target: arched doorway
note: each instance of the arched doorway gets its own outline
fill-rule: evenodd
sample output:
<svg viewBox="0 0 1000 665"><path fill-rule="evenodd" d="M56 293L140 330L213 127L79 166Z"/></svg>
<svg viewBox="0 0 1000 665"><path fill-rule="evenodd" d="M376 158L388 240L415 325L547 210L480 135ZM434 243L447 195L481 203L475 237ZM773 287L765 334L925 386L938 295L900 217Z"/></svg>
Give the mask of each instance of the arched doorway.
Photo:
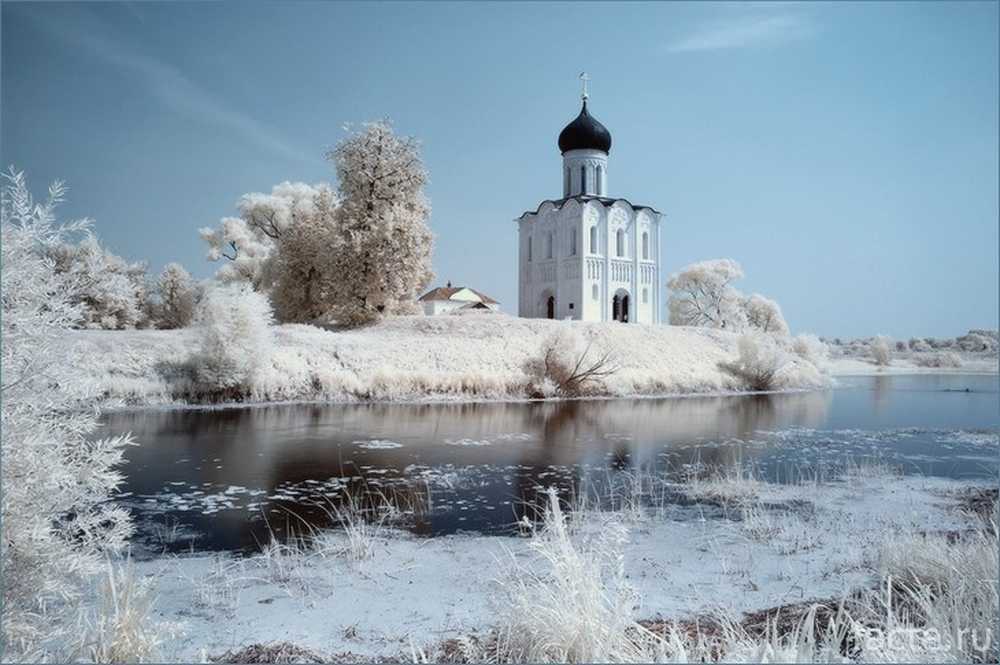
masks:
<svg viewBox="0 0 1000 665"><path fill-rule="evenodd" d="M554 294L551 289L545 289L539 296L537 307L537 312L536 316L551 319L556 319L556 302Z"/></svg>
<svg viewBox="0 0 1000 665"><path fill-rule="evenodd" d="M630 318L630 297L627 291L621 289L613 295L612 304L612 316L613 320L621 322L629 322Z"/></svg>

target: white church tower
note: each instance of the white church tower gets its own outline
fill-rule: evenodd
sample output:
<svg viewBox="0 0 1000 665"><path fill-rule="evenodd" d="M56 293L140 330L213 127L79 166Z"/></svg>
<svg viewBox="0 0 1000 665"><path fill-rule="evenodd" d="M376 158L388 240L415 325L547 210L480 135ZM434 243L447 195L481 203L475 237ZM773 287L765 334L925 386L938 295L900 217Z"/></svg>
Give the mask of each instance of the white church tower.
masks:
<svg viewBox="0 0 1000 665"><path fill-rule="evenodd" d="M648 206L634 205L627 200L608 196L608 160L612 142L610 132L588 112L587 75L581 74L583 82L583 104L580 113L559 135L558 145L562 155L562 199L543 201L534 212L526 212L515 220L519 226L519 315L523 317L607 321L654 324L662 321L660 282L660 212Z"/></svg>

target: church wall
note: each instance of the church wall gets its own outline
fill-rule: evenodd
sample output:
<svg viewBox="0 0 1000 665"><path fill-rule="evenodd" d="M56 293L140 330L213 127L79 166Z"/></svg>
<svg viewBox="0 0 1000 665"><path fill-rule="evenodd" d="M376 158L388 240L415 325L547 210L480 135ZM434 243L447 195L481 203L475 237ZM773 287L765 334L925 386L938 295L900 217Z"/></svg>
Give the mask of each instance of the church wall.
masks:
<svg viewBox="0 0 1000 665"><path fill-rule="evenodd" d="M615 295L629 295L629 322L654 323L659 320L660 276L658 269L658 216L645 209L635 211L626 201L619 201L609 208L599 203L571 200L559 209L547 201L537 214L528 214L519 220L520 245L519 256L519 316L543 319L547 314L546 300L549 294L555 296L555 318L594 321L612 320L612 300ZM591 252L590 228L596 229L597 252ZM622 255L619 256L618 231L622 231L621 242ZM530 236L532 260L527 261ZM643 253L643 234L647 248Z"/></svg>

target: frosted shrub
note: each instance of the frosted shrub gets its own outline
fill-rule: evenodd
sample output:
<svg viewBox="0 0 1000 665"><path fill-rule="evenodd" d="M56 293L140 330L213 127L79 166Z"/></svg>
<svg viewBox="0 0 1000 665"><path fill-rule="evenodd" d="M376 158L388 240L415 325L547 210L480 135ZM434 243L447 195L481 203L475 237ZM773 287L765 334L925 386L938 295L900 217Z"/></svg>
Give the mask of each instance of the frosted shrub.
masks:
<svg viewBox="0 0 1000 665"><path fill-rule="evenodd" d="M601 381L615 373L616 367L610 350L600 353L594 350L592 341L585 342L580 334L569 326L561 325L556 331L544 340L537 356L530 358L526 363L525 369L530 381L528 391L531 396L544 398L557 396L574 397L596 391Z"/></svg>
<svg viewBox="0 0 1000 665"><path fill-rule="evenodd" d="M910 350L914 352L926 352L931 350L931 346L924 340L919 338L910 338L908 345Z"/></svg>
<svg viewBox="0 0 1000 665"><path fill-rule="evenodd" d="M739 356L737 361L719 364L723 370L743 381L749 390L764 391L776 389L778 382L778 376L789 364L789 357L775 342L773 338L762 333L747 333L740 337L738 343Z"/></svg>
<svg viewBox="0 0 1000 665"><path fill-rule="evenodd" d="M888 366L891 362L892 353L889 342L889 338L885 336L879 335L874 338L870 343L868 349L870 355L877 366Z"/></svg>
<svg viewBox="0 0 1000 665"><path fill-rule="evenodd" d="M829 349L827 345L816 336L811 334L801 334L792 339L792 350L798 356L821 370L825 368L829 359Z"/></svg>
<svg viewBox="0 0 1000 665"><path fill-rule="evenodd" d="M957 353L950 351L937 352L922 354L914 358L915 364L920 367L935 368L959 368L963 365L961 358Z"/></svg>
<svg viewBox="0 0 1000 665"><path fill-rule="evenodd" d="M254 378L265 364L270 362L272 354L272 313L270 304L265 296L244 284L217 285L209 289L198 309L196 324L200 338L200 353L192 360L196 380L206 388L221 390L249 388Z"/></svg>
<svg viewBox="0 0 1000 665"><path fill-rule="evenodd" d="M54 184L45 203L34 202L21 172L8 171L0 203L2 267L2 407L2 494L0 498L0 559L3 563L3 593L2 618L5 662L66 657L63 650L68 638L73 637L76 608L92 575L100 571L104 555L121 547L131 532L129 512L107 501L123 478L116 469L129 436L94 441L90 438L97 426L97 413L79 409L87 392L69 366L72 361L60 332L82 321L85 305L72 297L78 285L72 273L57 274L50 250L65 244L66 234L80 226L58 227L55 221L55 208L62 199L63 187Z"/></svg>

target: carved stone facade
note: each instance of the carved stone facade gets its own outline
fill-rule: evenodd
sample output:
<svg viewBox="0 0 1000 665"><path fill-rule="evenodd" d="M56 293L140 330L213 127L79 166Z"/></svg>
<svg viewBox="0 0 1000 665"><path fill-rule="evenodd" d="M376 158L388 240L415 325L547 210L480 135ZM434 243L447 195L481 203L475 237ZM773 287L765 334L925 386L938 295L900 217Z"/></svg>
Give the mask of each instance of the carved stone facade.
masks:
<svg viewBox="0 0 1000 665"><path fill-rule="evenodd" d="M654 324L662 321L660 282L660 212L644 207L636 208L626 200L580 196L543 202L536 212L527 212L519 218L519 315L523 317L632 322Z"/></svg>

